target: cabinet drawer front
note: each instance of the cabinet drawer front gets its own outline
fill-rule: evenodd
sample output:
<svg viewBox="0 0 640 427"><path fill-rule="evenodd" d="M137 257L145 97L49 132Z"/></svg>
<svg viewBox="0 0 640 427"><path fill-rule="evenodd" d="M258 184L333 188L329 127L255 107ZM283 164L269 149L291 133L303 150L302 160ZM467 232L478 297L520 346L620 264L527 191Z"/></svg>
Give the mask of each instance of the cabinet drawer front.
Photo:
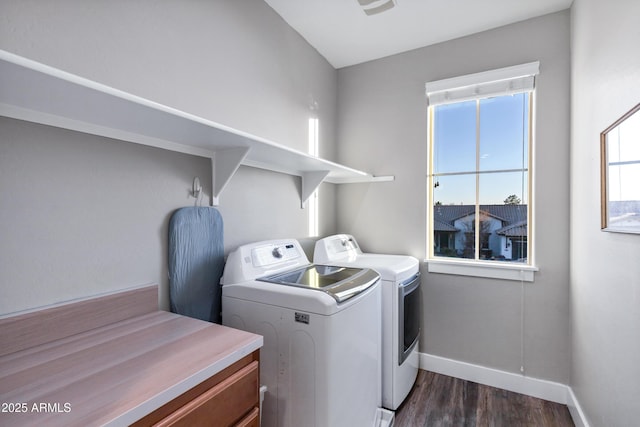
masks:
<svg viewBox="0 0 640 427"><path fill-rule="evenodd" d="M259 410L257 406L237 424L236 423L235 427L260 427Z"/></svg>
<svg viewBox="0 0 640 427"><path fill-rule="evenodd" d="M258 391L259 385L258 370L259 362L255 361L241 369L156 424L158 426L186 426L190 427L199 426L230 426L239 421L251 410L258 405Z"/></svg>

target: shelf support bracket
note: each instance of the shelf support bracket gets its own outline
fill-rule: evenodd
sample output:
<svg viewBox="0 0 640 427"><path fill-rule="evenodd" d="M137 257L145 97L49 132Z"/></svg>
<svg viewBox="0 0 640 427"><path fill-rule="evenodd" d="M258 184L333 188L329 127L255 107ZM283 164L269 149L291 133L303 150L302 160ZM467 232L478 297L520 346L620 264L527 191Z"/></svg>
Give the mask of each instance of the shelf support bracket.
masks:
<svg viewBox="0 0 640 427"><path fill-rule="evenodd" d="M313 193L320 185L322 183L329 173L329 171L320 171L303 172L301 176L301 207L303 210L306 206L306 202Z"/></svg>
<svg viewBox="0 0 640 427"><path fill-rule="evenodd" d="M239 147L219 150L214 153L211 158L212 175L212 206L218 206L220 195L247 155L250 149L249 147Z"/></svg>

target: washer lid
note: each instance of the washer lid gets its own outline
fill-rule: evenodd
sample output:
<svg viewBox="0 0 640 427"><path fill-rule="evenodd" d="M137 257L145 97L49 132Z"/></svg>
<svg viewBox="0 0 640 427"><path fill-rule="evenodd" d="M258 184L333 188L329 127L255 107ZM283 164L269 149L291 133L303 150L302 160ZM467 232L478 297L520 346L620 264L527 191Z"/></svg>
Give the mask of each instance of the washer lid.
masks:
<svg viewBox="0 0 640 427"><path fill-rule="evenodd" d="M370 287L376 283L380 277L375 271L368 269L320 265L311 265L308 266L258 279L258 280L282 285L295 286L324 292L331 296L339 303L345 301Z"/></svg>

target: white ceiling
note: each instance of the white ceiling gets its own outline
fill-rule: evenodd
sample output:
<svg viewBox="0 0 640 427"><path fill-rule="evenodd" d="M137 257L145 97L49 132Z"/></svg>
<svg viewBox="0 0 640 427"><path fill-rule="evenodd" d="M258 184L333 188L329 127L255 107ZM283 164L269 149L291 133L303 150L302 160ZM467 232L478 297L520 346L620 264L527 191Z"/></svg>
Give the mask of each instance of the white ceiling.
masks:
<svg viewBox="0 0 640 427"><path fill-rule="evenodd" d="M352 65L456 38L569 8L573 0L396 0L395 7L375 15L367 16L357 0L265 0L286 22L298 32L336 68Z"/></svg>

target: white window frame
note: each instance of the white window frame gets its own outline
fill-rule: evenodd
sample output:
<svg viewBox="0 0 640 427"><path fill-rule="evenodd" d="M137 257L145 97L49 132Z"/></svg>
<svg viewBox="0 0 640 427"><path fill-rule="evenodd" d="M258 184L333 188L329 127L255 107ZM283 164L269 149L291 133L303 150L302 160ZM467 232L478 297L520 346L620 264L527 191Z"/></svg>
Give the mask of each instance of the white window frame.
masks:
<svg viewBox="0 0 640 427"><path fill-rule="evenodd" d="M534 272L539 270L535 265L535 246L534 231L535 221L533 213L534 199L534 152L533 147L535 139L535 76L539 74L539 61L425 83L426 93L429 110L428 143L427 208L427 256L426 261L429 273L440 273L511 280L522 282L533 282ZM434 256L433 241L434 237L433 204L433 163L432 158L433 148L432 119L434 106L439 105L523 92L531 91L529 134L528 213L528 264L439 257Z"/></svg>

